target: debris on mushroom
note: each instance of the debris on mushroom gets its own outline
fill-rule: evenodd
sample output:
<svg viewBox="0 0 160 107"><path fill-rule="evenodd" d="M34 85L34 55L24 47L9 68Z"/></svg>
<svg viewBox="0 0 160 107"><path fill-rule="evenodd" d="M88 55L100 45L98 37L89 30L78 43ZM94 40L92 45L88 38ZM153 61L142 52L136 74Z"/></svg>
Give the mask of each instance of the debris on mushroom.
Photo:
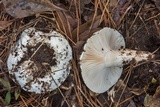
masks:
<svg viewBox="0 0 160 107"><path fill-rule="evenodd" d="M7 64L10 76L12 80L21 86L21 88L28 92L43 93L51 91L59 87L65 80L69 74L70 72L71 66L70 61L72 58L72 50L67 40L59 33L55 31L53 31L49 33L43 33L42 31L38 31L34 28L32 27L23 31L19 39L13 48L12 48L7 61Z"/></svg>
<svg viewBox="0 0 160 107"><path fill-rule="evenodd" d="M87 87L92 91L96 93L102 93L106 91L114 85L120 77L123 69L123 65L127 64L130 62L137 62L150 60L154 58L156 56L152 54L153 53L142 51L138 51L129 49L125 49L125 42L123 36L117 31L113 29L107 27L102 29L101 30L96 32L88 39L86 44L84 46L84 50L81 55L80 58L80 65L82 77Z"/></svg>

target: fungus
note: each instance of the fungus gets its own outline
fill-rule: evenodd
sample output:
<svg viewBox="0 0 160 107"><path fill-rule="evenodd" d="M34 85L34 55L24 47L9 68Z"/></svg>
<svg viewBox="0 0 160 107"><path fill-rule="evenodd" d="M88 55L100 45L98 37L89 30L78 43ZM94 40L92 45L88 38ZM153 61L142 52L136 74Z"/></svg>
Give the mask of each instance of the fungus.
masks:
<svg viewBox="0 0 160 107"><path fill-rule="evenodd" d="M72 51L70 46L67 40L59 33L55 31L53 31L49 33L44 33L40 31L38 31L34 28L28 28L22 32L19 39L15 45L11 50L11 51L7 60L7 64L10 76L12 80L21 86L21 88L28 92L43 93L51 91L59 87L65 80L69 74L71 68L70 61L72 58Z"/></svg>
<svg viewBox="0 0 160 107"><path fill-rule="evenodd" d="M95 32L87 41L87 42L84 46L84 50L81 55L80 58L80 65L82 77L84 82L88 88L92 91L96 93L103 93L113 86L118 80L120 77L123 69L123 65L127 64L134 61L137 62L150 60L154 58L156 56L152 54L153 53L142 51L138 51L129 49L125 49L125 42L123 36L117 31L113 29L109 28L104 28L99 31Z"/></svg>

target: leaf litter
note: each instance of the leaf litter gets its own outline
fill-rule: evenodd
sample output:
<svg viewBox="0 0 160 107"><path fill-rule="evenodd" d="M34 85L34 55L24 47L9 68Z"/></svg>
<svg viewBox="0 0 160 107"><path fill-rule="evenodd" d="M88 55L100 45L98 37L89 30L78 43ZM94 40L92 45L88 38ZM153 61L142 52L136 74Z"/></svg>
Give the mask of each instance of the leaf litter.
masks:
<svg viewBox="0 0 160 107"><path fill-rule="evenodd" d="M64 9L57 6L51 3L50 1L46 0L9 0L11 1L6 0L2 0L6 11L8 13L12 16L16 18L21 18L33 15L34 14L46 11L57 10L64 10Z"/></svg>
<svg viewBox="0 0 160 107"><path fill-rule="evenodd" d="M107 92L99 95L90 92L86 87L81 78L79 64L79 56L83 49L83 46L87 39L96 31L106 26L114 28L121 32L124 36L128 48L140 50L145 50L153 52L160 54L160 50L156 50L160 47L159 31L160 27L159 0L143 0L143 2L136 0L105 0L100 1L98 0L87 0L89 1L81 0L80 1L74 0L27 0L2 0L4 6L1 7L0 12L1 16L0 21L0 61L2 62L0 68L0 78L4 79L4 78L8 77L7 82L11 84L11 89L7 89L1 84L2 89L0 89L0 102L2 106L8 105L9 106L30 106L32 107L37 106L42 107L47 106L45 107L59 106L64 107L68 106L85 107L96 107L100 106L107 107L111 106L118 107L128 107L145 106L146 102L151 107L157 105L159 100L159 91L160 81L160 72L159 59L156 60L150 63L133 64L126 66L120 79L115 86L114 90L111 90L116 94L113 96L108 96ZM67 38L71 45L73 50L72 70L70 75L63 85L56 90L46 94L38 95L20 90L19 86L9 79L6 64L6 60L10 49L18 38L20 33L26 28L30 27L34 26L38 29L50 31L50 30L55 29L61 33ZM150 100L148 96L151 96ZM9 96L11 99L10 101Z"/></svg>

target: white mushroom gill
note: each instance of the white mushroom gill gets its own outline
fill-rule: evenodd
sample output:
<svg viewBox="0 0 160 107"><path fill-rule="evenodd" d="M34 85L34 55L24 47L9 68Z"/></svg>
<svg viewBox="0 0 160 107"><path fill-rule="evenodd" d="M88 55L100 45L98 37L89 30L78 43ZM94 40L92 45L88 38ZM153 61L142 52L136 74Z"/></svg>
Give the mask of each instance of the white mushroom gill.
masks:
<svg viewBox="0 0 160 107"><path fill-rule="evenodd" d="M125 42L123 36L117 31L113 29L109 28L104 28L101 30L96 32L88 39L86 44L84 46L84 50L81 55L80 58L80 65L82 77L87 87L94 92L98 93L102 93L106 91L115 84L120 77L123 69L123 65L127 64L131 61L140 62L138 61L149 60L155 57L154 56L152 53L151 53L143 51L138 51L129 49L125 49Z"/></svg>
<svg viewBox="0 0 160 107"><path fill-rule="evenodd" d="M24 90L31 92L39 93L43 93L51 91L55 89L61 85L65 80L69 74L70 72L71 66L70 61L72 58L72 51L70 46L67 40L59 33L55 31L53 31L49 33L44 33L40 31L38 31L34 28L29 28L25 30L24 30L21 35L19 39L15 45L16 46L12 48L7 61L7 64L10 76L13 80L14 81L20 85Z"/></svg>

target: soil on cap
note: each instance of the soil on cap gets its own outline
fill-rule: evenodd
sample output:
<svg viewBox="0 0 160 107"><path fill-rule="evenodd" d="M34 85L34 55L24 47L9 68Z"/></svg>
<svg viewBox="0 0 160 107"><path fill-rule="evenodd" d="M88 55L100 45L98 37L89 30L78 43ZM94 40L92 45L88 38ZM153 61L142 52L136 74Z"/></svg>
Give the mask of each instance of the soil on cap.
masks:
<svg viewBox="0 0 160 107"><path fill-rule="evenodd" d="M50 67L56 65L56 59L53 57L55 57L55 53L54 55L55 51L54 50L49 48L50 47L46 45L48 44L44 44L41 46L40 47L41 43L38 43L36 46L32 47L28 47L28 57L25 59L23 60L26 60L30 58L31 57L32 57L31 60L32 62L33 60L38 68L38 73L39 71L38 77L43 77L47 73L52 70L51 69Z"/></svg>

